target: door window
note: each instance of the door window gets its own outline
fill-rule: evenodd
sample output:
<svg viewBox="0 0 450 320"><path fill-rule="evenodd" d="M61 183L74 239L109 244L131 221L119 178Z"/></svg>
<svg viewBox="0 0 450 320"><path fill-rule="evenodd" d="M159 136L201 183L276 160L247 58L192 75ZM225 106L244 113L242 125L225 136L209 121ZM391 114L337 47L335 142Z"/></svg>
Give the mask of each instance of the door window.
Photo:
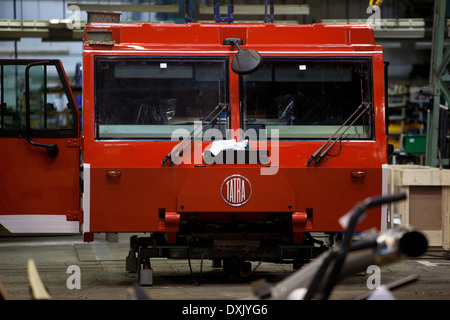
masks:
<svg viewBox="0 0 450 320"><path fill-rule="evenodd" d="M25 135L27 120L29 119L30 135L34 137L40 137L77 136L78 114L76 108L73 104L67 97L70 93L68 88L62 84L60 77L62 73L59 69L59 64L44 64L32 65L29 69L29 117L27 118L26 111L27 87L25 77L25 70L28 64L26 61L14 60L7 60L0 65L0 100L1 104L0 113L0 136L21 136Z"/></svg>

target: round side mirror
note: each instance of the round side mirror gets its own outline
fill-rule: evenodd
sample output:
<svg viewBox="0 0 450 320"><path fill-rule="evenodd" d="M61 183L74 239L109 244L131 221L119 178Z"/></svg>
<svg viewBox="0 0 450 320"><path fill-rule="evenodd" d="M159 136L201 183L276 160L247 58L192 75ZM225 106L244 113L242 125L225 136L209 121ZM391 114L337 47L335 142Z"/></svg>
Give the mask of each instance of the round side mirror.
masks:
<svg viewBox="0 0 450 320"><path fill-rule="evenodd" d="M241 49L239 42L242 44L242 40L235 38L229 38L225 40L225 44L233 44L237 47L238 51L234 57L231 62L231 67L234 72L240 75L244 75L249 74L257 70L260 65L261 65L262 61L262 57L259 52L255 50Z"/></svg>
<svg viewBox="0 0 450 320"><path fill-rule="evenodd" d="M244 75L252 73L257 70L262 62L262 58L259 52L254 50L240 49L232 60L231 65L232 70L236 73L240 75Z"/></svg>

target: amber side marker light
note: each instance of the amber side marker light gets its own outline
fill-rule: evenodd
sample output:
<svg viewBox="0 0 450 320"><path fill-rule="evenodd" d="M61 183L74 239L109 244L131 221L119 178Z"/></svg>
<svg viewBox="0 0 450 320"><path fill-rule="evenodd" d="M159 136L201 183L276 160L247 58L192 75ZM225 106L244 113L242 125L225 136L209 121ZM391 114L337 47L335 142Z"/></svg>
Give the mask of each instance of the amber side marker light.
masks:
<svg viewBox="0 0 450 320"><path fill-rule="evenodd" d="M121 175L121 171L107 171L107 177L116 178L120 177Z"/></svg>
<svg viewBox="0 0 450 320"><path fill-rule="evenodd" d="M365 178L366 174L366 172L362 171L352 171L351 173L351 177L354 178Z"/></svg>

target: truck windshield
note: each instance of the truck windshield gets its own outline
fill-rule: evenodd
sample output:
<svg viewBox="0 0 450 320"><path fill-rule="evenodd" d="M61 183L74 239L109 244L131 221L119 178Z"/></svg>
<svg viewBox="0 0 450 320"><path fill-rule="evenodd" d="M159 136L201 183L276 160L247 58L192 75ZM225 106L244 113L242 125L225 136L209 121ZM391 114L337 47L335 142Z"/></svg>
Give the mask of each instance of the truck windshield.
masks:
<svg viewBox="0 0 450 320"><path fill-rule="evenodd" d="M190 132L209 115L216 105L228 103L228 58L166 57L109 57L97 56L95 60L95 89L96 139L171 139L175 130L180 129ZM220 134L214 135L215 139L225 136L225 131L228 127L228 120L227 113L223 112L213 121L208 129L218 129Z"/></svg>
<svg viewBox="0 0 450 320"><path fill-rule="evenodd" d="M240 91L242 119L244 130L248 132L254 129L257 135L260 129L265 129L270 139L270 131L277 128L280 139L328 139L356 109L362 103L372 103L373 97L372 90L372 61L370 57L318 57L276 58L264 57L264 62L257 71L252 74L241 77ZM358 119L342 138L347 139L374 139L373 110Z"/></svg>

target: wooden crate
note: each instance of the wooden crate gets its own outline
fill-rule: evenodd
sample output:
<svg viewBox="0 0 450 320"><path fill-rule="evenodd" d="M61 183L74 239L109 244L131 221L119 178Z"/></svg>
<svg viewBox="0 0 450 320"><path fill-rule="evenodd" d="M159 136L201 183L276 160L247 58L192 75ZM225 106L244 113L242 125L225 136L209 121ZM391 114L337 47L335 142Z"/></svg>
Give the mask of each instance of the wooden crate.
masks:
<svg viewBox="0 0 450 320"><path fill-rule="evenodd" d="M414 227L423 232L429 240L429 246L439 246L446 250L450 250L450 170L414 165L388 165L388 191L391 193L402 191L406 192L407 196L406 200L390 205L390 221L392 227L394 222L393 217L393 213L398 213L402 225Z"/></svg>

